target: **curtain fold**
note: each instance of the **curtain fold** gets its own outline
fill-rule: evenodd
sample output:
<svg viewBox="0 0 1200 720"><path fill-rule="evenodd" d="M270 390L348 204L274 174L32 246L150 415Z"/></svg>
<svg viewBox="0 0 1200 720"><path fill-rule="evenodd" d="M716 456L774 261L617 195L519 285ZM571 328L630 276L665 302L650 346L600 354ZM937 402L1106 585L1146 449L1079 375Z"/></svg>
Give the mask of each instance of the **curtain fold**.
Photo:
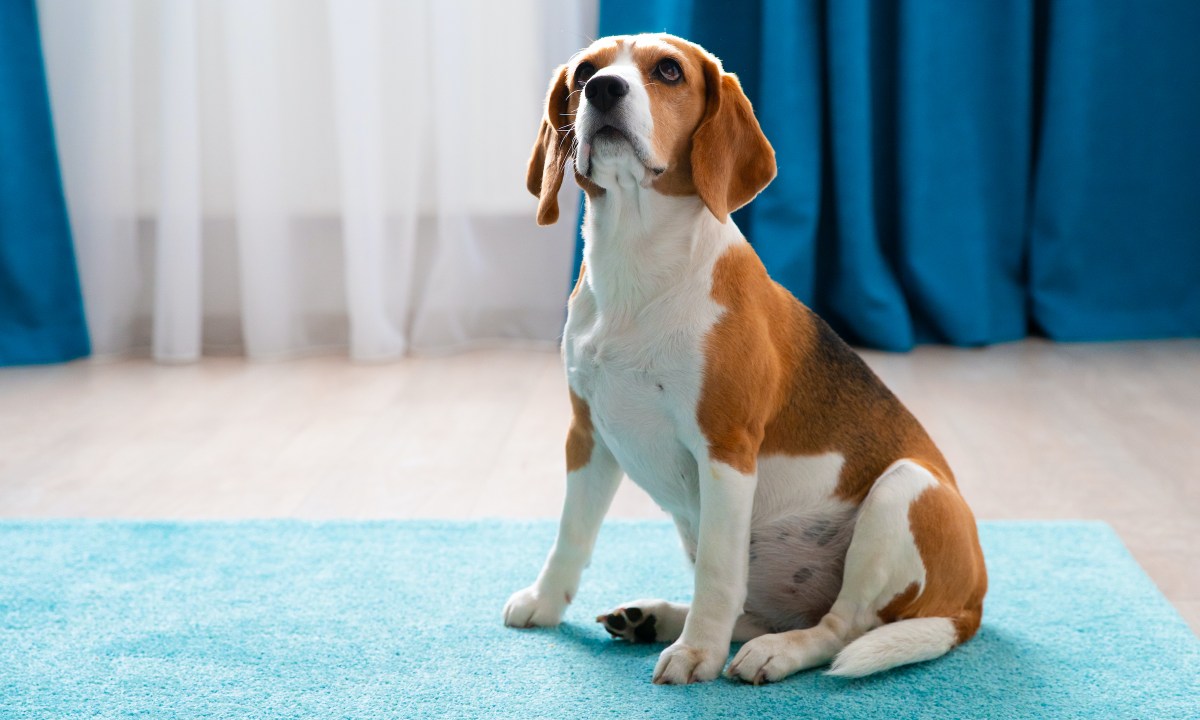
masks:
<svg viewBox="0 0 1200 720"><path fill-rule="evenodd" d="M161 133L158 173L158 204L156 210L156 231L160 240L155 246L153 351L156 358L168 361L185 361L198 357L201 339L201 278L203 267L201 240L202 233L199 116L199 66L197 29L197 8L194 0L178 0L161 5L160 27L159 122Z"/></svg>
<svg viewBox="0 0 1200 720"><path fill-rule="evenodd" d="M414 352L439 352L499 342L553 344L561 330L574 227L538 228L523 178L541 113L549 69L583 44L595 25L588 1L521 0L501 5L479 0L393 2L320 0L41 0L41 30L69 210L74 224L85 303L97 355L149 352L163 361L190 361L206 353L244 353L252 358L271 359L317 352L346 352L357 360L386 360ZM563 188L567 204L578 190Z"/></svg>
<svg viewBox="0 0 1200 720"><path fill-rule="evenodd" d="M89 345L67 212L61 183L38 33L38 20L33 0L14 0L0 3L0 365L60 362L88 355Z"/></svg>
<svg viewBox="0 0 1200 720"><path fill-rule="evenodd" d="M389 320L386 297L388 232L384 189L384 139L381 74L384 60L380 42L370 29L379 25L381 9L378 2L368 0L360 3L330 3L329 8L336 97L336 118L340 156L342 217L347 273L359 280L347 288L347 309L351 322L350 346L353 356L365 358L387 358L403 354L408 349L405 334ZM416 163L408 163L399 168L401 175L397 180L397 195L410 198L401 227L395 229L396 262L389 271L393 282L409 287L413 279L417 185ZM418 66L425 55L424 40L425 17L419 15L404 27L405 35L394 40L403 50L402 65ZM405 132L403 155L419 157L418 132L415 127ZM396 317L407 318L412 313L409 298L404 297L396 309ZM409 82L424 82L424 75L410 78Z"/></svg>
<svg viewBox="0 0 1200 720"><path fill-rule="evenodd" d="M1057 0L1046 5L1045 103L1035 184L1029 265L1032 311L1035 322L1051 337L1066 340L1200 335L1200 41L1200 3L1184 0L1161 0L1094 3L1078 0Z"/></svg>
<svg viewBox="0 0 1200 720"><path fill-rule="evenodd" d="M257 58L257 62L239 63L237 71L229 73L229 118L231 127L233 211L236 218L238 285L241 301L242 341L247 355L258 358L272 358L287 355L291 347L288 339L302 336L294 313L289 312L289 237L284 150L280 132L284 119L280 87L281 74L279 41L272 29L274 20L270 0L226 0L223 10L227 30L224 51L227 58ZM194 355L198 354L201 339L198 335Z"/></svg>
<svg viewBox="0 0 1200 720"><path fill-rule="evenodd" d="M777 153L780 177L736 218L772 274L854 343L897 351L928 341L972 346L1015 339L1034 331L1065 341L1200 335L1200 99L1200 5L1189 0L966 3L949 0L761 0L733 5L712 0L603 0L600 15L600 34L670 31L705 45L739 76Z"/></svg>

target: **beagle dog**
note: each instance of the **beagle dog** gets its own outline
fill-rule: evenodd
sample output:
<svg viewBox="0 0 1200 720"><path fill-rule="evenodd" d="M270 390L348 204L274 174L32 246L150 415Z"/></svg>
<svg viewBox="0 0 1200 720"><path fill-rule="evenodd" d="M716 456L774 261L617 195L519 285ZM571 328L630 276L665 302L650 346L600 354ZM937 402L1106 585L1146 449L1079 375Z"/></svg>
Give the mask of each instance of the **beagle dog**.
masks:
<svg viewBox="0 0 1200 720"><path fill-rule="evenodd" d="M660 600L633 600L598 617L610 633L625 640L669 642L653 671L653 683L677 684L713 680L726 664L731 642L744 642L726 674L755 684L832 662L831 675L853 677L935 658L973 636L980 625L987 578L974 518L942 454L907 409L820 318L772 280L729 214L754 198L776 175L774 154L737 79L709 52L675 36L659 34L601 38L555 71L528 171L528 188L538 199L538 224L552 224L560 216L556 198L568 166L586 194L584 263L569 303L563 346L574 416L566 441L567 487L557 539L535 584L512 595L502 613L506 624L515 627L557 626L574 595L623 472L672 515L695 573L691 606Z"/></svg>

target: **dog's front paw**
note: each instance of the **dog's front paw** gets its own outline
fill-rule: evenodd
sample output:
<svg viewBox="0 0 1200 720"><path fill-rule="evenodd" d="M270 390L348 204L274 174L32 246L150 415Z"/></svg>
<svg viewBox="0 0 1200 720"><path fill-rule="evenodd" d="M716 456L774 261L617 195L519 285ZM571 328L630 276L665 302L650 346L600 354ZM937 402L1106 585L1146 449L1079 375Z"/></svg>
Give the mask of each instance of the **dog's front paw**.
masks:
<svg viewBox="0 0 1200 720"><path fill-rule="evenodd" d="M686 644L681 640L674 643L661 653L654 671L653 680L654 684L686 684L709 681L715 679L724 665L728 655L728 648L695 646Z"/></svg>
<svg viewBox="0 0 1200 720"><path fill-rule="evenodd" d="M508 600L503 611L504 622L507 626L521 628L538 627L553 627L559 624L570 600L566 593L542 593L534 585L514 593Z"/></svg>

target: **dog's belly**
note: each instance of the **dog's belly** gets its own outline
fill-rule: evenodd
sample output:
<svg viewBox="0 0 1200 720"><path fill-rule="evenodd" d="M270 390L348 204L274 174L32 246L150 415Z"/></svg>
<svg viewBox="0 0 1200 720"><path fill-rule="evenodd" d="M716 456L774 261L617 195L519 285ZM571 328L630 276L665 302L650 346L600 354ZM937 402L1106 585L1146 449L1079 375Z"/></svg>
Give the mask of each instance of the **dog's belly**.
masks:
<svg viewBox="0 0 1200 720"><path fill-rule="evenodd" d="M836 452L823 455L802 457L768 456L758 458L759 475L752 520L745 611L773 632L812 627L830 609L842 585L845 556L854 530L857 506L836 498L834 493L843 460ZM686 554L695 562L699 500L697 495L689 512L673 514Z"/></svg>
<svg viewBox="0 0 1200 720"><path fill-rule="evenodd" d="M844 561L854 527L853 514L832 516L813 513L796 515L752 530L747 592L744 610L773 632L810 627L816 624L831 607L842 585Z"/></svg>

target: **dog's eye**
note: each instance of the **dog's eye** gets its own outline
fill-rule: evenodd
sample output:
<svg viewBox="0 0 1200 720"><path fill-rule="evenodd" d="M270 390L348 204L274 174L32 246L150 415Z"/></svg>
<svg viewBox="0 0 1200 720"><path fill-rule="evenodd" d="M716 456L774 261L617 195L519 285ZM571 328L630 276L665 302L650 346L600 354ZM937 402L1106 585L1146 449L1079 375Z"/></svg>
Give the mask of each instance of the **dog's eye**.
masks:
<svg viewBox="0 0 1200 720"><path fill-rule="evenodd" d="M596 67L589 62L585 62L576 67L574 79L574 83L577 88L583 88L586 83L596 73Z"/></svg>
<svg viewBox="0 0 1200 720"><path fill-rule="evenodd" d="M680 65L673 59L667 58L660 61L656 67L655 71L664 82L675 83L681 80L683 75Z"/></svg>

